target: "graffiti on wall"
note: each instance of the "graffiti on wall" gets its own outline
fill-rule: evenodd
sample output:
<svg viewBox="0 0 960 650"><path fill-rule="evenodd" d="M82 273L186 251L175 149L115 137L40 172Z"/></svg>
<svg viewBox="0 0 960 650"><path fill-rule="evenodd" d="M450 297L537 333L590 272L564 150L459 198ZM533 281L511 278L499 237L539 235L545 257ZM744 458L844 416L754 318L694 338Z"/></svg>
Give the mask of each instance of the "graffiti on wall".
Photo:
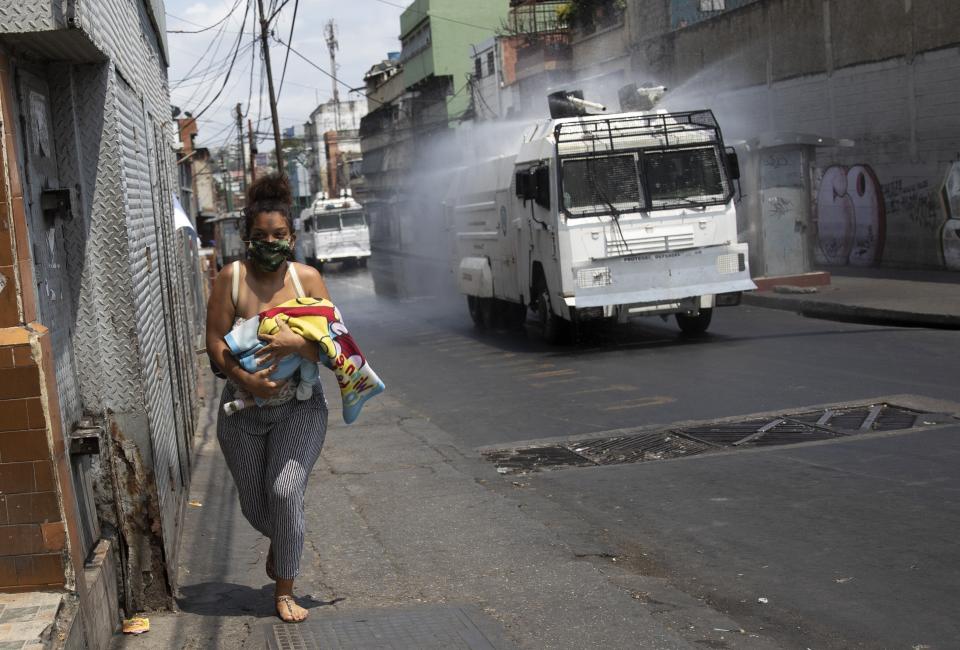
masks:
<svg viewBox="0 0 960 650"><path fill-rule="evenodd" d="M817 261L823 264L838 265L868 266L879 262L884 248L886 233L886 215L883 191L870 165L859 164L848 168L843 166L832 166L826 169L821 180L816 201L817 215Z"/></svg>
<svg viewBox="0 0 960 650"><path fill-rule="evenodd" d="M941 232L941 241L945 267L951 270L960 270L960 162L954 162L948 169L940 194L943 209L947 217Z"/></svg>
<svg viewBox="0 0 960 650"><path fill-rule="evenodd" d="M867 266L880 263L896 266L937 267L960 271L960 162L954 162L948 167L941 185L926 179L911 183L898 179L881 185L872 168L865 163L849 167L836 165L828 167L821 175L815 203L817 224L816 243L816 258L818 263L829 265Z"/></svg>

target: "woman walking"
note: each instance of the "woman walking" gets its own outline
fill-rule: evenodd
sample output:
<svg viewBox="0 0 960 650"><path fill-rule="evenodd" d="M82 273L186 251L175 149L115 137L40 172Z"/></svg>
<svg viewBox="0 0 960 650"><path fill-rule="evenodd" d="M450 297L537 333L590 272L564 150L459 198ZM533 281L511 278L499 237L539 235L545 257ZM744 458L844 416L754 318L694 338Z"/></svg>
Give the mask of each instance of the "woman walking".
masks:
<svg viewBox="0 0 960 650"><path fill-rule="evenodd" d="M284 383L270 378L278 360L294 353L314 362L319 360L319 347L290 330L279 320L280 330L257 355L262 369L255 373L247 373L232 356L223 338L238 322L255 316L262 311L301 296L329 300L328 291L318 270L292 261L295 236L291 214L291 192L285 176L267 175L248 186L246 207L244 211L247 246L246 260L224 267L217 277L208 304L206 339L209 356L228 379L222 394L217 427L218 440L238 489L242 513L255 528L272 541L266 562L266 574L276 582L275 603L278 616L287 623L305 620L308 612L293 599L293 581L297 575L304 542L304 495L308 477L321 451L325 437L328 411L320 383L315 384L313 397L302 401L295 398L297 375ZM244 409L231 416L224 415L222 405L233 400L238 388L266 401L262 405Z"/></svg>

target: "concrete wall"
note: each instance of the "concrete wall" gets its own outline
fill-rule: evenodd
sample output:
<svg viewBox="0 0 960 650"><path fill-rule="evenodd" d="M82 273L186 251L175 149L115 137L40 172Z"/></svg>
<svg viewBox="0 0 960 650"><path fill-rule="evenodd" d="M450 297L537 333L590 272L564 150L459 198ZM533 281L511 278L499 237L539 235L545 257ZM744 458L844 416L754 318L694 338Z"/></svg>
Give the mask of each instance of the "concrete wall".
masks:
<svg viewBox="0 0 960 650"><path fill-rule="evenodd" d="M960 4L949 0L761 0L682 29L671 31L645 41L660 58L637 57L672 88L665 103L671 109L714 108L728 140L747 140L765 132L804 132L855 141L854 147L819 148L814 158L812 179L815 257L823 264L878 264L899 267L959 269L954 251L959 245L957 229L950 225L943 186L960 153L960 30Z"/></svg>

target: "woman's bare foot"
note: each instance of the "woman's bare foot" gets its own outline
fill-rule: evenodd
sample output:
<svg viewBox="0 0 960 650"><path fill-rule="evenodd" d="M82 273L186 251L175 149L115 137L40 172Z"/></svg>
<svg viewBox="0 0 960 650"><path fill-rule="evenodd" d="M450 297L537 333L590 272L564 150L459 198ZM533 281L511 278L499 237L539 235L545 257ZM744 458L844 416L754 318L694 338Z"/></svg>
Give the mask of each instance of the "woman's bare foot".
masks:
<svg viewBox="0 0 960 650"><path fill-rule="evenodd" d="M284 622L293 623L302 621L306 619L308 615L308 611L297 604L293 596L293 579L278 579L276 582L275 599L276 603L276 608L278 615Z"/></svg>
<svg viewBox="0 0 960 650"><path fill-rule="evenodd" d="M306 619L308 615L308 611L297 604L292 595L278 595L276 598L276 607L278 615L284 622L291 623L301 622Z"/></svg>

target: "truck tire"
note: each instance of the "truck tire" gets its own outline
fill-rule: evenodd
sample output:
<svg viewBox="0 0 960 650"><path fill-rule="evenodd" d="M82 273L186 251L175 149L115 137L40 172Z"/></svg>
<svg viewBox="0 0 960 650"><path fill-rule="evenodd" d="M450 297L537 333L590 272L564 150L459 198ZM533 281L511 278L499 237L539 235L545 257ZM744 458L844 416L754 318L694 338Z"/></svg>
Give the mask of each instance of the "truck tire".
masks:
<svg viewBox="0 0 960 650"><path fill-rule="evenodd" d="M537 314L542 330L542 335L545 341L552 345L557 345L567 343L569 339L569 324L561 318L554 314L551 309L548 289L543 289L538 297L537 308Z"/></svg>
<svg viewBox="0 0 960 650"><path fill-rule="evenodd" d="M527 309L525 305L505 300L494 299L495 310L495 319L500 327L510 330L521 328L526 321Z"/></svg>
<svg viewBox="0 0 960 650"><path fill-rule="evenodd" d="M483 298L467 295L468 310L475 326L479 329L484 330L488 330L493 327L494 313L493 299L489 298Z"/></svg>
<svg viewBox="0 0 960 650"><path fill-rule="evenodd" d="M695 316L679 313L675 315L677 323L683 334L689 336L701 336L705 334L711 322L713 308L704 308L700 310L699 314Z"/></svg>

